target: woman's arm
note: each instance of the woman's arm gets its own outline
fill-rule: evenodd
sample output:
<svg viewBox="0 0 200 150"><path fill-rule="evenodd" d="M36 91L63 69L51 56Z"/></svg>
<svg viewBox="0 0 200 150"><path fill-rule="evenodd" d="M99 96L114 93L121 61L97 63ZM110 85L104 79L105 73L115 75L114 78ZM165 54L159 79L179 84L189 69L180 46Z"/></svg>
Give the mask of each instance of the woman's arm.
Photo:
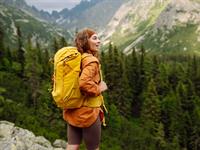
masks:
<svg viewBox="0 0 200 150"><path fill-rule="evenodd" d="M95 79L96 76L99 72L99 66L97 62L92 62L88 64L82 69L82 72L79 79L79 86L82 93L89 96L97 96L101 94L101 89L98 82L101 80L99 79Z"/></svg>

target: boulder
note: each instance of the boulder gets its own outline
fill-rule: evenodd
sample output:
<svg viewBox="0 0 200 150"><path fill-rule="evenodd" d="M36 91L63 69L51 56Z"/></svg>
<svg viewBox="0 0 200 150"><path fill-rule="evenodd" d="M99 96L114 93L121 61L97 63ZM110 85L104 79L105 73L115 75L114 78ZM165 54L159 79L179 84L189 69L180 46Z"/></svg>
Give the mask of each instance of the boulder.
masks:
<svg viewBox="0 0 200 150"><path fill-rule="evenodd" d="M45 137L41 136L36 136L30 131L29 130L18 127L15 126L15 124L7 121L0 121L0 150L66 150L66 142L62 140L58 139L54 141L53 146L52 146L51 142L46 139Z"/></svg>

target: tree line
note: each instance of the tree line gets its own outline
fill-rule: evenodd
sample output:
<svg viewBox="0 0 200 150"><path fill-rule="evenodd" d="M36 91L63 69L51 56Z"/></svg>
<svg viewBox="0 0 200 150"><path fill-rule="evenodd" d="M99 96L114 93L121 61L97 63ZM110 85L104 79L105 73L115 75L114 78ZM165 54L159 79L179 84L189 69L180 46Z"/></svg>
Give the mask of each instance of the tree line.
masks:
<svg viewBox="0 0 200 150"><path fill-rule="evenodd" d="M131 149L146 150L180 150L184 149L191 150L198 150L200 145L199 131L200 115L200 58L195 55L191 55L180 52L180 54L171 54L165 53L159 54L147 53L142 45L139 49L133 48L129 55L125 54L111 44L106 52L102 51L101 58L104 75L104 77L108 84L109 90L106 94L106 99L108 107L112 106L116 107L117 113L124 118L130 120L134 120L130 122L137 124L138 130L134 129L132 133L129 133L131 130L129 126L130 131L126 131L128 135L131 134L129 142L124 141L126 146L132 143ZM123 122L118 132L121 131L125 135ZM142 133L138 133L140 128ZM112 110L112 107L108 109Z"/></svg>

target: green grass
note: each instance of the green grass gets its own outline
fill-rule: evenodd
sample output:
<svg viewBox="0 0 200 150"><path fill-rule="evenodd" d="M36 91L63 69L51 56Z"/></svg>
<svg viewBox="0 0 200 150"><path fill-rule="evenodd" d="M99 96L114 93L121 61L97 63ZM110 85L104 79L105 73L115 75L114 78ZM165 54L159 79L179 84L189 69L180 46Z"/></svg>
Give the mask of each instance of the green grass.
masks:
<svg viewBox="0 0 200 150"><path fill-rule="evenodd" d="M167 30L160 30L156 33L158 34L153 35L152 32L147 35L143 44L144 45L146 49L155 50L153 51L158 51L160 50L169 52L170 51L174 51L172 52L179 51L200 51L200 44L197 40L197 36L198 36L196 32L198 26L193 24L187 24L185 27L183 26L174 27L172 30L171 29L167 35L165 32ZM165 40L162 41L160 37L165 36Z"/></svg>
<svg viewBox="0 0 200 150"><path fill-rule="evenodd" d="M168 0L167 1L163 1L165 2L161 5L160 3L156 3L150 10L148 16L149 16L148 19L144 20L140 20L142 19L135 16L137 15L133 14L129 14L127 15L127 19L129 19L129 23L133 22L132 23L132 27L135 28L136 26L136 31L135 33L131 33L131 31L127 29L128 30L124 33L121 33L121 27L118 27L116 31L113 35L111 39L112 42L120 48L123 49L127 47L129 45L135 40L142 35L151 28L160 14L166 7L167 5L170 1Z"/></svg>

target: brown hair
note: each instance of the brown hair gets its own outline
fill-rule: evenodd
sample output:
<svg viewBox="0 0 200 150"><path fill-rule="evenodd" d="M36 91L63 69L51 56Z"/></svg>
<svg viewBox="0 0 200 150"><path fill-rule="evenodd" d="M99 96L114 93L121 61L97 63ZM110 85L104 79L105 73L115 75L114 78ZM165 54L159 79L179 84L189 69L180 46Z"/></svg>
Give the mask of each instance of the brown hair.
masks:
<svg viewBox="0 0 200 150"><path fill-rule="evenodd" d="M91 51L88 41L88 40L92 35L96 33L96 32L91 29L87 29L89 28L85 29L77 33L75 40L75 45L80 53L82 54L84 53L88 53L92 54L97 57L98 57L98 56L97 52L95 52Z"/></svg>

